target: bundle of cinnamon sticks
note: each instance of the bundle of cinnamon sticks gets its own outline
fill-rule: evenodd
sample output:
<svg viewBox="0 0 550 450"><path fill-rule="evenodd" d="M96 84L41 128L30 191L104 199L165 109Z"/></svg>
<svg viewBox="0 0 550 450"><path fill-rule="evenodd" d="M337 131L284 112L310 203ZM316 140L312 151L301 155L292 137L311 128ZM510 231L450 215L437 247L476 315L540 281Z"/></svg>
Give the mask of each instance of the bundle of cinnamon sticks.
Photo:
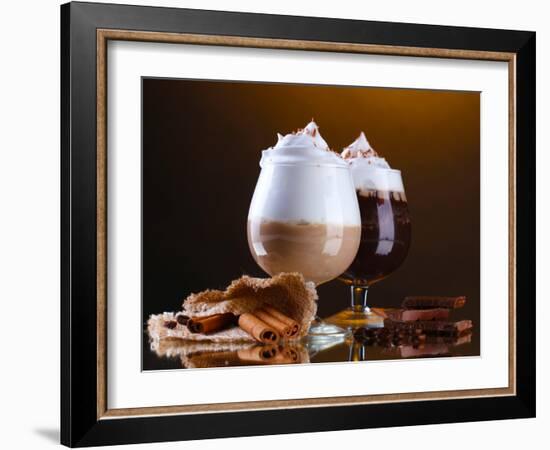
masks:
<svg viewBox="0 0 550 450"><path fill-rule="evenodd" d="M164 324L168 328L175 328L178 324L186 326L188 330L192 333L210 334L232 326L238 326L249 334L257 341L266 344L276 344L282 339L291 339L299 335L300 327L296 321L274 308L269 306L264 306L254 311L242 314L238 316L232 313L223 313L202 317L195 317L191 318L180 313L176 314L176 321L170 321Z"/></svg>

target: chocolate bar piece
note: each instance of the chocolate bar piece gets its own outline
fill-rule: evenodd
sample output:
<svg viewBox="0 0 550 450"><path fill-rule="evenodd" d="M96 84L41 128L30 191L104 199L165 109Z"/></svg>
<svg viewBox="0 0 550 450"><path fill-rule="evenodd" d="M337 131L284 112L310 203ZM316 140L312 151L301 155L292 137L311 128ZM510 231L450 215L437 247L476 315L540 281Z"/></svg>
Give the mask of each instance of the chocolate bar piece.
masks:
<svg viewBox="0 0 550 450"><path fill-rule="evenodd" d="M443 321L418 321L410 322L396 321L389 319L384 319L384 327L388 329L391 332L402 331L410 333L419 330L428 335L457 336L472 328L472 321L468 320L463 320L455 322Z"/></svg>
<svg viewBox="0 0 550 450"><path fill-rule="evenodd" d="M384 317L397 321L405 321L403 322L414 321L447 320L450 314L450 310L446 308L436 308L432 309L406 309L386 310Z"/></svg>
<svg viewBox="0 0 550 450"><path fill-rule="evenodd" d="M467 301L465 296L452 297L434 296L407 296L402 303L402 308L411 310L414 309L429 309L438 308L455 309L463 307Z"/></svg>

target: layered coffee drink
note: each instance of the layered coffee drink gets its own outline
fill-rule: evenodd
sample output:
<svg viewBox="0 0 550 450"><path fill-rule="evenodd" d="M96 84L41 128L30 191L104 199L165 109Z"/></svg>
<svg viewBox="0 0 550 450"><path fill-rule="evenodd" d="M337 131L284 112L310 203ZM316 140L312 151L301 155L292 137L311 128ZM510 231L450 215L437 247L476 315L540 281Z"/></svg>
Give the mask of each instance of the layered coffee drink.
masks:
<svg viewBox="0 0 550 450"><path fill-rule="evenodd" d="M360 228L356 225L321 223L313 223L305 221L280 221L262 218L249 220L248 224L249 244L256 261L263 270L270 274L275 274L283 272L300 272L306 280L313 282L317 285L333 279L345 270L356 253L359 244Z"/></svg>
<svg viewBox="0 0 550 450"><path fill-rule="evenodd" d="M384 278L396 270L406 258L411 240L411 226L409 212L400 172L391 168L384 158L379 157L362 132L358 139L342 152L342 157L350 163L361 215L361 240L358 252L353 262L340 278L348 284L356 286L368 286Z"/></svg>
<svg viewBox="0 0 550 450"><path fill-rule="evenodd" d="M303 129L285 136L280 135L277 144L263 152L260 164L262 168L249 210L247 232L250 251L258 265L270 275L286 272L297 272L302 274L306 280L318 285L336 278L352 263L358 250L361 233L359 209L349 165L336 153L331 151L319 132L317 125L313 121Z"/></svg>

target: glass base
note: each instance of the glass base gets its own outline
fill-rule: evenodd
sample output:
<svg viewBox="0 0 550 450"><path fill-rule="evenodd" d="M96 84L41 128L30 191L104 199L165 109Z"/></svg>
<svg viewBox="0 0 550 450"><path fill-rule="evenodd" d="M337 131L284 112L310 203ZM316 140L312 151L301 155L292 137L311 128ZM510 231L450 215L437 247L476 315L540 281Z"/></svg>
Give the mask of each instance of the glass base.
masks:
<svg viewBox="0 0 550 450"><path fill-rule="evenodd" d="M384 318L373 312L368 307L363 310L359 311L349 308L339 312L325 320L325 323L349 330L360 328L382 328L384 325Z"/></svg>
<svg viewBox="0 0 550 450"><path fill-rule="evenodd" d="M311 358L319 353L334 347L340 346L345 343L353 339L350 334L346 332L346 334L340 336L328 335L307 335L303 338L301 342L307 350L310 357Z"/></svg>
<svg viewBox="0 0 550 450"><path fill-rule="evenodd" d="M344 329L336 325L327 323L323 321L316 319L310 326L307 337L311 339L325 339L329 340L336 339L340 339L345 337L350 334L347 328Z"/></svg>

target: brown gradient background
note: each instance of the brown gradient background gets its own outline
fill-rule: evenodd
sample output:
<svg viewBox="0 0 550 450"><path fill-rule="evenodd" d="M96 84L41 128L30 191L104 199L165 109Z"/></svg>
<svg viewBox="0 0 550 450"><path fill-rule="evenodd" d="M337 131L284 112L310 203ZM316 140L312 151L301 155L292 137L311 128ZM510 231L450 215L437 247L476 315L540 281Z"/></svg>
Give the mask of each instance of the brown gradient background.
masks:
<svg viewBox="0 0 550 450"><path fill-rule="evenodd" d="M372 146L395 168L401 169L412 220L412 243L406 262L389 277L372 287L369 296L371 306L397 307L405 295L467 295L468 303L455 317L473 319L475 332L468 354L479 355L480 219L480 98L478 92L436 91L403 89L161 79L144 78L143 83L143 218L143 322L150 314L179 309L184 298L190 293L210 288L222 288L241 275L265 276L249 253L246 235L246 223L249 205L260 169L261 150L275 144L277 131L284 134L304 126L313 116L330 148L340 151L364 130ZM346 307L349 301L348 287L336 280L319 287L319 314L325 317ZM162 368L163 364L144 346L143 368Z"/></svg>

